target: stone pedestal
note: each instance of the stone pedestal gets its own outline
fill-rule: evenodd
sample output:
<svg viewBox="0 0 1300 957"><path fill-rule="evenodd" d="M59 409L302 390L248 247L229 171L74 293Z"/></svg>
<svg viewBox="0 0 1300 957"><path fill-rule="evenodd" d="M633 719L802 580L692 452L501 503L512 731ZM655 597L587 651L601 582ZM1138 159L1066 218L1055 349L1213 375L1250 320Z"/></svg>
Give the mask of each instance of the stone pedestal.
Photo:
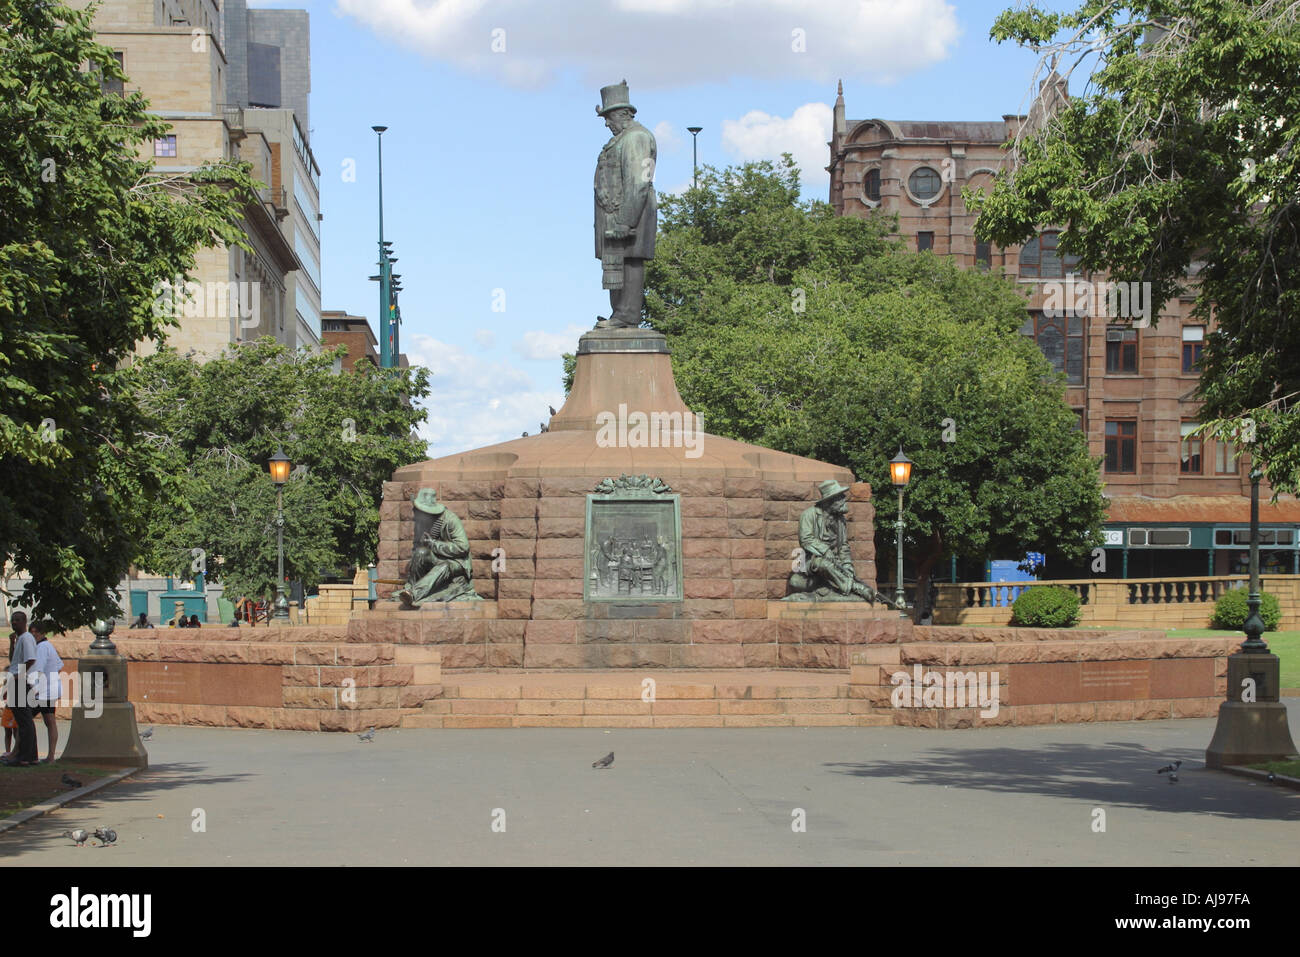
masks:
<svg viewBox="0 0 1300 957"><path fill-rule="evenodd" d="M127 699L127 660L119 654L106 655L89 655L78 661L78 675L82 694L80 704L72 709L72 721L67 744L61 756L61 761L130 767L148 767L148 757L139 737L134 707ZM97 715L91 698L91 688L102 710Z"/></svg>
<svg viewBox="0 0 1300 957"><path fill-rule="evenodd" d="M1205 758L1207 767L1215 768L1285 759L1298 753L1291 736L1285 705L1280 702L1280 661L1275 654L1239 652L1228 657L1227 700L1220 707L1217 726ZM1248 679L1254 683L1254 701L1242 701Z"/></svg>
<svg viewBox="0 0 1300 957"><path fill-rule="evenodd" d="M797 550L800 514L819 498L818 483L832 479L848 487L848 534L857 578L875 586L872 490L845 468L709 434L678 394L665 337L649 329L589 331L578 342L572 391L545 433L406 466L385 485L380 517L376 608L361 615L388 621L397 604L388 600L408 572L415 534L413 497L425 487L462 520L469 542L475 590L495 611L494 621L467 621L457 609L421 608L424 633L443 650L443 667L606 668L848 668L847 647L878 626L884 609L853 601L816 611L814 602L770 612L784 595ZM649 543L662 537L670 587L645 582L645 548L632 558L642 577L629 577L625 594L594 575L616 512ZM674 519L660 521L653 507L669 503Z"/></svg>
<svg viewBox="0 0 1300 957"><path fill-rule="evenodd" d="M691 411L679 395L672 372L670 354L664 335L649 329L602 329L589 332L580 337L572 388L562 409L549 421L551 431L577 430L594 431L599 428L598 417L603 413L616 413L620 404L633 411L654 412L682 417L691 415Z"/></svg>

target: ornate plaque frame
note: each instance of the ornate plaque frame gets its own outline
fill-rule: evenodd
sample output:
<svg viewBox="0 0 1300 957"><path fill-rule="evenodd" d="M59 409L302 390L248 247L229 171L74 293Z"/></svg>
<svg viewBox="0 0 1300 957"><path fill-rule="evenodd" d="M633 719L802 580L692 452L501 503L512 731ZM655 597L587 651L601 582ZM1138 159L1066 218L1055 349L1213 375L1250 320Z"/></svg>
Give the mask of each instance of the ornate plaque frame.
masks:
<svg viewBox="0 0 1300 957"><path fill-rule="evenodd" d="M617 479L603 479L587 497L584 543L584 600L590 602L681 602L684 596L681 545L680 497L658 478L622 475Z"/></svg>

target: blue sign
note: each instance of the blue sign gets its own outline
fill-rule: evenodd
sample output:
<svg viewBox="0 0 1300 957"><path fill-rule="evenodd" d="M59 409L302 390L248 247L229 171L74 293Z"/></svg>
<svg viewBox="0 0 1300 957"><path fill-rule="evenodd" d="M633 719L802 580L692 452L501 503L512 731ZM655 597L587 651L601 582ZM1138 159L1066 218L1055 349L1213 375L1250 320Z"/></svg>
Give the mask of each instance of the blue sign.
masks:
<svg viewBox="0 0 1300 957"><path fill-rule="evenodd" d="M1031 552L1022 560L994 560L989 563L990 568L988 580L992 582L1007 582L1032 581L1036 579L1036 574L1024 570L1024 566L1040 570L1045 564L1045 554ZM1006 587L997 591L989 597L995 607L1010 606L1024 589L1020 587Z"/></svg>

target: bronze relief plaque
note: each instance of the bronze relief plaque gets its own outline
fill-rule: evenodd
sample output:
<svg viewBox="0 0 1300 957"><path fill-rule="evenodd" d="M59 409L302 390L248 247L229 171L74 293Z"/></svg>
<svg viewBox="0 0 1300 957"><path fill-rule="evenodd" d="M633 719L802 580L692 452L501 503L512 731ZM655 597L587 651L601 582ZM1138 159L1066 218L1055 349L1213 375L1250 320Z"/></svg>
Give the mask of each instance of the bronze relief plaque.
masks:
<svg viewBox="0 0 1300 957"><path fill-rule="evenodd" d="M658 479L622 476L618 479L606 479L587 497L584 570L584 599L588 601L681 601L683 596L681 546L680 498Z"/></svg>

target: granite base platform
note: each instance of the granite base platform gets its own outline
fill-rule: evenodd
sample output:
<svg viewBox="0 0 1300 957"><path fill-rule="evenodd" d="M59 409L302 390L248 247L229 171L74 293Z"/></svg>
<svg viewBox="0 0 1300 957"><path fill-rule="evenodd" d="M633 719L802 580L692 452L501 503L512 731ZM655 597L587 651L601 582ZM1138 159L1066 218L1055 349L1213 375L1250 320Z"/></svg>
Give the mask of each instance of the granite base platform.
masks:
<svg viewBox="0 0 1300 957"><path fill-rule="evenodd" d="M214 629L182 636L164 631L117 641L118 651L128 661L129 695L141 723L357 732L369 727L648 727L801 725L902 725L941 728L1213 716L1226 695L1227 656L1237 649L1238 638L1167 638L1163 632L920 627L897 619L854 619L845 612L796 613L787 604L772 608L768 640L749 644L743 631L703 629L701 643L542 642L608 661L636 662L634 666L544 668L520 666L511 642L492 642L493 603L480 602L471 611L445 607L437 612L400 612L355 620L344 626ZM83 631L53 639L71 673L94 635ZM647 678L658 687L659 707L642 699ZM780 659L809 661L808 667L744 663ZM526 629L521 657L529 659ZM767 704L723 704L754 699ZM667 665L655 659L668 648Z"/></svg>

